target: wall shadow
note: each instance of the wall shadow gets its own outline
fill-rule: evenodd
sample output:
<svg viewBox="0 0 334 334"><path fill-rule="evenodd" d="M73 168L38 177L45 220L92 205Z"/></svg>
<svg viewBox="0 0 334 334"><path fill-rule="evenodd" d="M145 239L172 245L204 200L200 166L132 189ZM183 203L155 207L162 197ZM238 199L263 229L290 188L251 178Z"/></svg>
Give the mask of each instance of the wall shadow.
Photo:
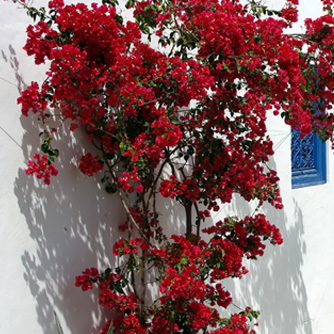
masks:
<svg viewBox="0 0 334 334"><path fill-rule="evenodd" d="M290 191L283 195L283 201L287 202L287 209L277 210L267 203L260 209L259 213L264 213L269 221L280 229L284 240L284 244L274 246L267 242L264 256L255 260L245 260L245 266L249 269L249 273L240 279L229 279L222 282L232 295L235 306L231 305L223 314L228 315L239 312L238 306L244 309L248 306L260 311L259 327L255 328L257 333L264 334L313 334L312 323L308 307L308 299L302 271L306 249L303 214L298 204L292 197ZM213 213L212 218L207 220L207 226L227 216L237 215L240 219L252 214L257 206L242 199L239 195L234 195L232 203L225 205L218 213ZM185 233L183 208L170 202L161 201L159 205L164 206L164 212L168 213L170 223L169 233ZM277 170L275 162L271 160L270 165L272 169Z"/></svg>
<svg viewBox="0 0 334 334"><path fill-rule="evenodd" d="M77 334L89 331L94 332L107 316L98 305L96 292L82 293L80 289L74 287L75 276L87 267L95 266L101 269L116 264L112 254L112 245L119 238L118 225L124 221L125 217L117 197L108 195L97 186L96 180L82 176L74 165L73 154L79 159L82 147L89 144L79 133L66 143L59 137L53 145L61 150L61 157L57 162L59 174L48 187L40 184L33 178L28 178L23 170L19 171L14 187L20 209L26 220L34 250L27 250L22 254L23 274L32 295L36 301L36 311L39 323L44 333L55 333L54 309L66 324L72 334ZM304 240L303 215L298 205L294 202L294 217L288 217L288 213L283 210L277 211L266 205L263 209L269 220L280 228L284 239L284 245L273 247L268 245L264 256L254 263L247 263L250 273L239 281L226 280L226 286L232 293L235 303L241 307L252 306L259 307L261 312L259 333L264 334L313 334L312 327L307 306L307 296L301 269L306 248ZM31 153L38 150L40 143L36 135L39 131L37 119L21 117L21 124L24 131L21 146L25 160L29 159ZM168 234L184 232L184 209L171 201L163 200L159 204L163 210L163 221L168 220ZM26 85L19 71L19 62L15 56L15 50L10 46L10 58L2 50L2 57L10 63L15 74L19 94ZM252 213L252 207L246 202L237 197L227 211L231 214L243 217ZM206 225L210 225L214 220L208 219ZM236 308L230 307L231 312L238 312Z"/></svg>
<svg viewBox="0 0 334 334"><path fill-rule="evenodd" d="M21 212L24 216L29 230L30 246L22 255L23 275L31 294L35 300L37 319L44 333L56 333L54 314L56 310L64 328L68 327L71 334L77 334L85 332L95 332L97 328L103 324L108 312L101 309L97 302L98 291L84 293L78 288L74 288L75 276L79 275L86 267L97 267L102 270L115 264L115 260L112 254L112 245L120 236L118 229L119 224L124 222L125 216L118 198L107 194L98 187L96 179L83 176L75 166L75 158L79 159L83 148L92 145L85 141L84 135L79 133L74 136L67 133L68 142L60 135L54 140L53 146L60 149L61 155L56 164L59 171L58 177L52 179L50 187L43 185L33 177L28 177L23 169L19 170L14 186L14 191ZM39 152L40 142L38 136L40 130L39 123L34 115L20 118L23 133L21 143L16 143L21 147L25 162L29 160L34 152ZM10 44L8 50L0 50L2 59L12 67L17 83L18 96L27 86L21 74L19 61L14 48Z"/></svg>
<svg viewBox="0 0 334 334"><path fill-rule="evenodd" d="M274 246L267 243L264 256L256 260L245 260L245 266L250 270L248 274L239 280L227 280L226 285L227 289L231 291L235 304L243 308L248 306L261 311L257 333L266 334L313 334L312 323L308 309L308 301L306 289L302 273L303 259L306 253L306 245L304 238L303 216L298 204L293 201L294 211L289 217L285 210L277 210L269 205L264 205L262 211L270 222L279 228L284 240L284 244ZM251 206L240 198L236 198L232 206L234 212L250 214L252 210ZM231 306L229 310L238 312L237 307Z"/></svg>
<svg viewBox="0 0 334 334"><path fill-rule="evenodd" d="M86 332L91 324L95 329L99 324L104 316L97 303L97 292L83 294L80 289L74 287L75 276L80 274L86 267L97 267L102 270L115 264L112 254L112 245L120 236L118 229L119 224L124 221L125 216L121 209L121 204L117 197L108 195L97 186L97 181L80 175L75 166L67 164L71 157L69 153L80 149L75 149L70 142L67 146L59 143L62 157L56 162L60 174L53 179L50 186L44 186L33 178L27 177L24 171L20 170L15 183L15 191L21 211L24 215L35 248L34 252L25 251L22 257L22 261L24 269L24 277L36 301L38 320L45 333L54 332L55 328L53 311L57 310L58 315L62 315L72 334ZM22 126L26 131L23 137L22 144L25 159L29 159L28 152L33 151L39 146L31 142L30 133L37 134L37 126L31 123L31 119L22 119Z"/></svg>

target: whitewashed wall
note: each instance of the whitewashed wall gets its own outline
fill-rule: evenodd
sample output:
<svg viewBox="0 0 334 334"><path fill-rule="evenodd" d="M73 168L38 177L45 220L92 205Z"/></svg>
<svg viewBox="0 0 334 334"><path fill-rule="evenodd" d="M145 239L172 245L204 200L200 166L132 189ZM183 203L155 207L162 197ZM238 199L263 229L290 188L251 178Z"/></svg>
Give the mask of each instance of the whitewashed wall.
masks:
<svg viewBox="0 0 334 334"><path fill-rule="evenodd" d="M56 333L53 315L54 310L58 313L66 334L94 333L104 315L97 306L96 295L82 292L74 286L74 277L87 267L112 264L110 234L114 240L118 237L117 226L124 218L117 198L106 194L98 188L95 181L81 175L73 164L68 166L66 158L74 148L80 155L79 148L68 142L57 142L63 157L60 161L59 175L49 187L41 186L31 178L27 178L24 172L26 162L31 152L38 149L37 125L21 115L16 100L21 90L33 80L43 81L43 69L35 66L22 49L25 42L25 30L30 21L23 10L8 2L0 1L0 106L1 110L0 135L0 243L1 247L0 260L1 275L0 280L0 333ZM236 306L252 306L261 310L259 334L331 334L334 314L334 289L331 277L334 272L334 248L331 243L334 236L334 208L332 204L334 188L333 154L328 148L328 183L324 185L292 190L290 171L290 129L278 118L271 118L268 123L269 133L276 144L276 156L272 163L277 169L281 178L280 185L285 209L278 211L266 206L263 211L280 227L285 241L282 246L268 246L265 256L255 263L249 263L250 273L242 280L226 282L234 294ZM222 210L216 218L227 212L243 216L252 212L250 205L236 198L233 203ZM302 16L320 16L320 3L315 0L300 0ZM175 209L175 229L180 228L181 214ZM33 3L37 6L46 2L41 0ZM278 7L282 1L271 0ZM296 30L302 29L297 25Z"/></svg>

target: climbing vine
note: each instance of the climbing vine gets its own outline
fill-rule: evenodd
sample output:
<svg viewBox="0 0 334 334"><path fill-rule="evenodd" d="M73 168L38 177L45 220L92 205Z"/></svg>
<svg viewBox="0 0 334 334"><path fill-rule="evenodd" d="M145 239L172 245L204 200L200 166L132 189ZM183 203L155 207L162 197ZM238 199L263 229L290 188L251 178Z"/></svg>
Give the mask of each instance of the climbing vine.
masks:
<svg viewBox="0 0 334 334"><path fill-rule="evenodd" d="M45 80L41 83L33 82L18 98L24 116L38 115L40 122L41 151L33 155L26 172L49 184L57 173L57 158L61 153L54 147L53 136L65 136L62 140L70 140L68 134L50 126L49 118L56 118L71 131L84 131L92 145L86 148L78 165L82 173L101 182L108 193L119 195L128 220L120 227L125 236L114 244L113 255L119 258L119 266L101 271L91 267L76 277L75 285L86 291L96 286L99 290L99 305L116 311L101 333L206 333L227 334L256 333L251 323L259 314L248 307L227 317L222 317L220 311L232 304L232 296L224 287L224 279L231 277L240 278L248 272L242 259L256 259L263 255L266 240L275 245L283 243L280 232L260 211L245 217L228 217L209 225L207 219L225 203L230 203L234 194L238 194L247 201L255 201L259 209L266 202L278 209L282 208L277 173L268 166L269 158L274 154L272 142L266 131L267 113L279 115L294 129L299 128L302 137L315 131L322 140L333 140L333 71L334 19L332 13L333 0L323 0L324 15L315 20L306 19L304 34L287 34L285 30L298 21L298 0L287 0L282 10L273 10L256 0L169 0L123 1L129 12L120 11L117 0L102 0L102 4L64 4L63 0L51 0L46 8L34 8L21 1L17 1L36 22L27 29L26 53L35 59L36 64L48 63ZM168 198L184 206L184 231L179 235L168 236L165 231L171 220L162 220L156 203L158 198ZM155 288L154 299L147 298L147 291Z"/></svg>

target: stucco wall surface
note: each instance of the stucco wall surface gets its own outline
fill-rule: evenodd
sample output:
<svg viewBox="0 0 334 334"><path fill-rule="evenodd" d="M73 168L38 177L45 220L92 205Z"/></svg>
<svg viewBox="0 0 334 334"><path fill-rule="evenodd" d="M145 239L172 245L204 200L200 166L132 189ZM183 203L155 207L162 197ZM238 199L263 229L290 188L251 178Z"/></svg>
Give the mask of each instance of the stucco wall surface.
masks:
<svg viewBox="0 0 334 334"><path fill-rule="evenodd" d="M0 334L31 333L35 334L56 333L53 311L56 311L67 334L95 333L104 316L97 306L96 294L84 293L74 287L74 277L87 267L113 265L112 242L118 239L117 225L125 219L117 197L105 194L98 186L95 180L82 176L75 166L75 158L69 164L67 158L73 150L80 156L81 149L76 143L83 141L79 133L68 142L57 142L62 154L58 165L59 174L49 187L42 186L32 178L27 178L24 171L27 158L40 146L36 136L38 124L22 116L16 100L22 90L33 80L42 82L44 67L36 67L31 58L27 57L22 48L25 42L25 30L30 21L23 10L10 2L0 1L0 105L1 111L0 134L0 246L0 267L2 271L0 278ZM324 185L291 190L290 130L278 117L271 117L268 121L268 133L274 141L276 154L271 163L278 171L281 178L280 186L285 209L278 211L268 206L263 209L273 223L280 227L285 243L278 247L268 246L265 255L255 263L246 263L250 271L242 280L225 282L233 293L236 305L257 307L261 312L259 334L331 334L334 314L334 289L331 276L334 271L334 250L332 243L334 232L334 200L334 154L328 149L328 182ZM237 214L242 217L252 212L253 207L236 197L233 202L214 215L213 220L219 219L226 214ZM315 17L320 15L320 2L315 0L300 0L302 17ZM181 228L182 212L175 208L171 208L174 219L174 229ZM35 6L46 5L43 0L33 2ZM271 0L272 4L279 7L283 1ZM302 31L301 24L294 26L294 31ZM236 308L231 307L230 311L237 312Z"/></svg>

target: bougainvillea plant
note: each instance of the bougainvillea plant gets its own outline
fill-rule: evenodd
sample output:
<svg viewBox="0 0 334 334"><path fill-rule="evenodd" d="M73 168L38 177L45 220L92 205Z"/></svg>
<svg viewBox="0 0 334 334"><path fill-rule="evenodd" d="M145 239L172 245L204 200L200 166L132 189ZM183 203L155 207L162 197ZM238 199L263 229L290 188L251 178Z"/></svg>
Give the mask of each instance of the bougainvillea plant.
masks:
<svg viewBox="0 0 334 334"><path fill-rule="evenodd" d="M299 128L302 137L314 131L324 140L333 140L334 60L333 56L334 34L333 0L322 0L324 15L315 20L306 19L304 34L287 34L285 30L298 21L298 0L287 0L282 10L272 10L257 0L149 0L143 1L129 0L122 3L134 17L120 11L117 0L102 0L102 4L86 5L82 3L65 5L62 0L51 0L46 8L35 9L18 0L36 22L27 29L28 39L24 48L28 55L34 56L36 64L48 63L45 81L41 84L33 82L18 99L23 115L38 114L41 126L42 152L33 156L25 173L34 174L46 184L57 174L55 161L59 154L52 141L56 128L51 128L49 119L57 118L71 131L85 131L92 145L77 164L82 173L101 182L108 193L115 193L120 197L128 220L120 227L125 236L115 243L113 255L119 259L119 266L100 271L95 268L86 269L76 280L75 285L86 291L96 286L99 290L99 304L115 312L101 333L198 333L237 334L256 333L251 324L257 313L249 308L223 318L221 311L232 303L231 295L224 287L224 278L241 277L248 272L242 259L255 259L263 255L266 239L273 244L282 244L280 231L260 213L244 217L231 217L209 224L206 219L237 193L247 201L256 201L259 208L265 201L278 209L282 208L276 172L268 167L267 162L274 152L272 142L266 133L266 114L280 115L294 129ZM182 234L169 236L164 232L169 220L162 222L156 202L160 196L175 201L184 207L184 230Z"/></svg>

